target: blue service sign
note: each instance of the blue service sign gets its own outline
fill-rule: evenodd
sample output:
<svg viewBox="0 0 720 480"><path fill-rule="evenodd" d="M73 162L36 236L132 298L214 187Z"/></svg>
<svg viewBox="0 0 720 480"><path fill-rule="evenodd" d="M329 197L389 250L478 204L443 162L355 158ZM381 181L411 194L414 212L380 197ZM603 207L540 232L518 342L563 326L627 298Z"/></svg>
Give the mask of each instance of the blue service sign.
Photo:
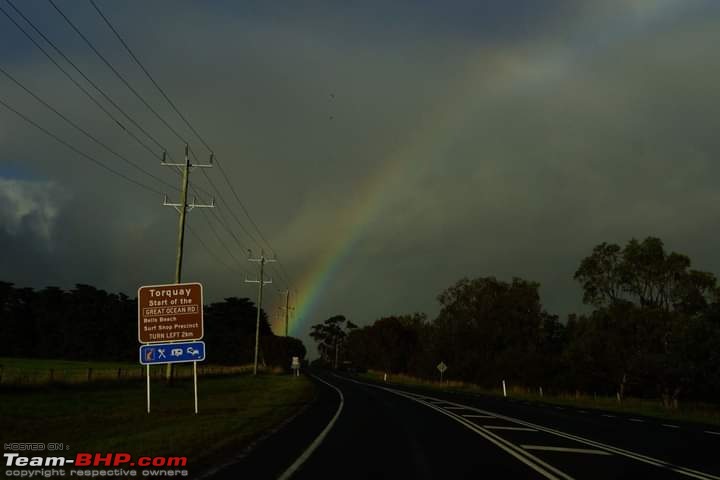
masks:
<svg viewBox="0 0 720 480"><path fill-rule="evenodd" d="M205 359L205 345L203 341L196 341L194 342L162 343L145 345L141 345L139 351L141 364L145 365L202 361Z"/></svg>

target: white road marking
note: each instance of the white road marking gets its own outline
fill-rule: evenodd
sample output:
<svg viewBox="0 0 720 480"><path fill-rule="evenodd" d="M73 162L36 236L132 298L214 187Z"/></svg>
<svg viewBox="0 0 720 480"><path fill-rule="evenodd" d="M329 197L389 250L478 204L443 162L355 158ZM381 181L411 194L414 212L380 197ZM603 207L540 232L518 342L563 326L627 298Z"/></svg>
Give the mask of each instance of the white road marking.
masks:
<svg viewBox="0 0 720 480"><path fill-rule="evenodd" d="M519 448L515 445L489 431L481 428L475 424L466 420L454 413L443 410L427 402L419 402L457 421L505 451L520 461L550 480L556 480L561 479L570 480L574 479L556 468L548 464L531 454ZM385 389L398 395L403 396L403 392L390 389ZM409 399L417 400L408 396Z"/></svg>
<svg viewBox="0 0 720 480"><path fill-rule="evenodd" d="M719 476L677 465L661 460L641 454L598 442L582 437L570 434L557 430L510 417L476 408L468 408L474 411L489 414L493 414L498 418L537 429L539 431L549 433L559 437L568 439L594 447L648 464L667 469L683 475L701 480L720 480ZM711 432L714 434L720 435L720 432Z"/></svg>
<svg viewBox="0 0 720 480"><path fill-rule="evenodd" d="M469 418L477 418L488 419L497 418L491 415L471 414L462 414L462 417Z"/></svg>
<svg viewBox="0 0 720 480"><path fill-rule="evenodd" d="M582 410L578 410L578 413L585 414L589 412Z"/></svg>
<svg viewBox="0 0 720 480"><path fill-rule="evenodd" d="M662 424L662 426L670 428L674 428L676 429L680 428L679 426L670 424Z"/></svg>
<svg viewBox="0 0 720 480"><path fill-rule="evenodd" d="M630 420L629 418L629 421L634 422L644 422L644 420L640 419L631 418Z"/></svg>
<svg viewBox="0 0 720 480"><path fill-rule="evenodd" d="M449 407L443 407L447 410L463 410L467 409L465 407L451 406Z"/></svg>
<svg viewBox="0 0 720 480"><path fill-rule="evenodd" d="M608 414L604 414L601 416L609 418L616 418L616 416L614 415Z"/></svg>
<svg viewBox="0 0 720 480"><path fill-rule="evenodd" d="M340 378L355 383L388 391L389 392L413 400L434 410L452 419L478 434L518 460L550 480L557 480L561 479L570 480L575 480L563 472L541 460L528 452L523 450L499 436L487 430L483 429L476 424L455 413L447 411L429 402L423 401L403 391L337 376ZM476 410L474 407L469 409Z"/></svg>
<svg viewBox="0 0 720 480"><path fill-rule="evenodd" d="M613 454L608 452L600 450L592 449L570 448L549 446L537 445L521 445L521 448L528 450L547 451L559 452L574 453L590 454L599 455L604 455L608 456Z"/></svg>
<svg viewBox="0 0 720 480"><path fill-rule="evenodd" d="M563 410L566 408L557 406L555 408L559 410Z"/></svg>
<svg viewBox="0 0 720 480"><path fill-rule="evenodd" d="M559 437L571 440L604 450L611 453L633 459L640 462L667 469L680 474L700 480L720 480L720 476L715 475L680 466L651 457L598 442L582 437L574 435L514 418L491 412L473 407L468 407L469 410L484 414L491 414L496 416L496 418L506 420L518 424L537 429L539 431L549 433ZM720 432L712 432L712 434L720 435ZM448 412L447 415L455 415Z"/></svg>
<svg viewBox="0 0 720 480"><path fill-rule="evenodd" d="M309 375L336 390L340 398L340 404L334 416L322 431L295 462L277 479L279 480L287 480L295 473L320 445L326 436L333 427L343 409L344 403L344 397L342 391L333 385L311 374Z"/></svg>
<svg viewBox="0 0 720 480"><path fill-rule="evenodd" d="M499 419L526 426L547 433L606 451L610 453L630 458L643 463L667 469L676 473L701 480L720 480L720 476L692 469L634 452L598 442L582 437L496 413L474 407L467 406L467 409L482 414L493 415ZM490 431L484 429L454 413L446 411L427 402L420 401L403 391L349 379L338 377L362 385L382 389L418 402L427 406L453 419L479 434L547 478L554 479L556 475L567 480L573 480L568 475ZM704 432L720 436L720 432L710 431Z"/></svg>
<svg viewBox="0 0 720 480"><path fill-rule="evenodd" d="M537 432L537 430L532 428L524 427L519 427L501 426L487 425L483 425L483 429L484 428L492 430L497 430L520 431L524 431Z"/></svg>

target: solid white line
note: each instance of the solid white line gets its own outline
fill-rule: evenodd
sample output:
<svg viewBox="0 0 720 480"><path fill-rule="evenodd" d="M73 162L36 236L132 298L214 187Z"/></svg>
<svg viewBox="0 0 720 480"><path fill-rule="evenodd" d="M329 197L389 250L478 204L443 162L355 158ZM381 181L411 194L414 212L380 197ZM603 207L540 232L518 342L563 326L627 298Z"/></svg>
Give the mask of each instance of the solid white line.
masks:
<svg viewBox="0 0 720 480"><path fill-rule="evenodd" d="M447 411L427 401L421 400L404 391L376 385L338 376L340 378L347 381L366 386L380 389L406 398L428 407L444 415L457 422L478 434L518 460L550 480L557 480L561 479L570 480L575 480L563 472L545 462L490 431L483 429L476 424L455 413ZM477 409L470 408L472 411Z"/></svg>
<svg viewBox="0 0 720 480"><path fill-rule="evenodd" d="M524 427L519 427L499 426L487 425L483 425L482 427L488 429L493 430L497 430L520 431L524 431L537 432L537 430L532 428Z"/></svg>
<svg viewBox="0 0 720 480"><path fill-rule="evenodd" d="M590 454L599 455L604 455L608 456L612 454L605 451L592 449L588 449L570 448L547 446L539 445L521 445L521 448L528 450L547 451L574 453Z"/></svg>
<svg viewBox="0 0 720 480"><path fill-rule="evenodd" d="M468 406L468 410L484 414L493 415L497 418L534 428L538 430L604 450L619 455L636 460L640 462L664 468L677 473L702 480L720 480L720 477L712 474L677 465L632 451L626 450L560 431L496 413ZM388 388L384 389L401 395L405 392L395 390ZM710 431L709 430L704 432L715 435L720 435L720 432ZM553 469L562 474L564 472L560 472L543 462L545 466ZM449 416L456 415L448 412L442 412ZM541 461L535 457L532 458L536 461ZM428 404L432 408L437 408ZM498 437L501 440L505 440Z"/></svg>
<svg viewBox="0 0 720 480"><path fill-rule="evenodd" d="M340 389L316 376L311 374L312 377L333 388L338 394L340 398L340 404L334 416L319 435L315 439L302 454L277 480L287 480L295 473L320 445L332 428L337 420L344 406L344 396Z"/></svg>
<svg viewBox="0 0 720 480"><path fill-rule="evenodd" d="M598 442L582 437L574 435L514 418L476 408L468 408L471 410L481 413L490 414L494 414L497 418L534 428L538 430L604 450L619 455L634 459L641 462L659 467L665 468L671 471L702 480L712 479L715 480L720 480L720 476L715 475L680 466L638 453ZM714 434L720 435L720 432L711 432Z"/></svg>
<svg viewBox="0 0 720 480"><path fill-rule="evenodd" d="M662 426L670 428L674 428L676 429L680 428L679 426L670 424L662 424Z"/></svg>
<svg viewBox="0 0 720 480"><path fill-rule="evenodd" d="M464 407L451 406L449 407L443 407L447 410L462 410L467 409Z"/></svg>
<svg viewBox="0 0 720 480"><path fill-rule="evenodd" d="M462 417L469 418L475 418L488 419L497 418L491 415L471 414L462 414Z"/></svg>
<svg viewBox="0 0 720 480"><path fill-rule="evenodd" d="M408 396L407 398L417 401L447 416L470 429L517 459L550 480L556 480L560 478L567 480L575 480L563 472L539 459L531 454L520 449L515 445L489 431L482 429L475 424L464 419L456 414L441 409L427 402L423 402ZM399 391L388 389L386 390L401 396L405 396Z"/></svg>

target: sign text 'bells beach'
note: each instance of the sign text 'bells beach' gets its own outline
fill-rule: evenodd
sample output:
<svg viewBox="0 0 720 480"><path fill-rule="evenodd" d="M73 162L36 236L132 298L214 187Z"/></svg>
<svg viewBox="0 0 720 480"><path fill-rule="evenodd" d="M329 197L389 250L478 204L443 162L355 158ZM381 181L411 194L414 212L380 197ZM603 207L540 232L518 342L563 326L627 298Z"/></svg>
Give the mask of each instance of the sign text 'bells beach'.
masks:
<svg viewBox="0 0 720 480"><path fill-rule="evenodd" d="M138 337L140 343L151 343L200 340L203 336L203 292L201 283L186 283L184 284L156 285L140 287L138 291Z"/></svg>

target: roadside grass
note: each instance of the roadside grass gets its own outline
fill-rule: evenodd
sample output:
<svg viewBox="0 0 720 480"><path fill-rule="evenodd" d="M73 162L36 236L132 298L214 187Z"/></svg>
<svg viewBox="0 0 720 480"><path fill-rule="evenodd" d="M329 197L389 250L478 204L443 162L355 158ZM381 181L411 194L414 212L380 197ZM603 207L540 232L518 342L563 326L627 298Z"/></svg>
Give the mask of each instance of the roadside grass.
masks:
<svg viewBox="0 0 720 480"><path fill-rule="evenodd" d="M525 388L508 385L508 396L514 399L578 408L593 409L632 415L638 415L667 420L693 422L705 424L720 425L720 406L696 402L680 402L679 408L675 410L665 408L659 400L632 398L625 398L622 404L618 403L615 397L599 396L583 394L556 394L550 395L546 393L542 396ZM401 374L388 375L388 382L395 384L448 392L465 393L498 397L503 397L502 389L487 389L470 383L450 380L442 383ZM359 376L377 382L383 382L383 372L371 370Z"/></svg>
<svg viewBox="0 0 720 480"><path fill-rule="evenodd" d="M0 357L0 365L5 368L18 369L48 370L52 368L57 370L68 369L84 369L88 368L103 369L109 369L138 367L138 363L122 362L101 362L93 361L89 362L83 361L76 361L49 359L25 358Z"/></svg>
<svg viewBox="0 0 720 480"><path fill-rule="evenodd" d="M0 357L0 385L37 387L52 384L75 384L98 382L132 381L144 378L146 371L145 367L138 363L124 362L77 361L54 359L36 359ZM234 375L252 372L253 365L239 365L235 366L215 365L200 362L198 366L198 374L202 376L219 375ZM175 366L174 373L175 378L192 378L192 363L182 363ZM150 368L152 378L161 379L164 375L164 366L154 366ZM261 367L260 371L264 373L280 373L281 369L277 368Z"/></svg>
<svg viewBox="0 0 720 480"><path fill-rule="evenodd" d="M78 452L127 452L134 456L188 456L188 469L193 477L216 459L237 454L253 440L277 426L314 399L314 387L307 378L288 375L239 375L230 377L198 378L199 415L194 415L193 385L191 381L179 380L170 386L158 381L151 383L152 411L147 415L145 383L140 381L111 384L87 384L80 386L51 386L29 389L3 388L0 392L0 443L17 442L62 443L71 446L64 454L71 456Z"/></svg>

